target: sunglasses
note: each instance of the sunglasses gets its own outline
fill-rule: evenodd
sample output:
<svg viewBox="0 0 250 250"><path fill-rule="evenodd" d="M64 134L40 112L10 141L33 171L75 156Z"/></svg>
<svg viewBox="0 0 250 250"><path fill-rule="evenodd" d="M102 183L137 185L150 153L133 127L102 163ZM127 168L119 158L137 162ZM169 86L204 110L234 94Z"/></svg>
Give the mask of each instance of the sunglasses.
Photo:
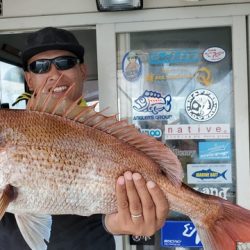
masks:
<svg viewBox="0 0 250 250"><path fill-rule="evenodd" d="M79 64L81 60L75 57L69 56L62 56L58 57L50 59L40 59L33 62L28 65L27 69L32 72L36 74L40 74L45 73L49 71L51 67L51 64L54 64L57 69L60 70L65 70L73 68L78 62Z"/></svg>

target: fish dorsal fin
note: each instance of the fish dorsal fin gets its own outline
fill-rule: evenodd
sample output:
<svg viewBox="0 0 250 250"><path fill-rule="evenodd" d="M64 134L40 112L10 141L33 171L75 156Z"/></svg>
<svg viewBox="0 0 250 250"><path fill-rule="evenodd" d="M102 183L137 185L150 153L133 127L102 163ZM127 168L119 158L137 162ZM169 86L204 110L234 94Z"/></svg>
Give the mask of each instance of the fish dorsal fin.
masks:
<svg viewBox="0 0 250 250"><path fill-rule="evenodd" d="M7 208L10 202L14 200L16 196L16 192L14 187L10 185L7 185L2 191L2 193L0 199L0 220L1 220L6 211Z"/></svg>
<svg viewBox="0 0 250 250"><path fill-rule="evenodd" d="M16 221L22 235L26 242L32 250L45 250L47 249L47 245L44 240L45 240L49 243L50 234L51 230L52 218L50 215L44 215L24 214L15 214Z"/></svg>
<svg viewBox="0 0 250 250"><path fill-rule="evenodd" d="M82 107L78 105L79 99L74 102L70 102L67 97L74 85L73 83L61 98L55 99L53 96L53 90L59 85L63 78L62 76L54 85L53 87L50 87L50 91L46 91L46 84L35 90L28 104L28 109L31 110L56 114L86 125L107 133L125 142L141 151L157 163L168 178L174 185L178 185L181 183L183 176L183 169L176 155L166 146L152 137L145 134L140 133L134 125L129 125L127 121L125 120L118 121L116 116L107 116L100 112L96 112L93 107Z"/></svg>

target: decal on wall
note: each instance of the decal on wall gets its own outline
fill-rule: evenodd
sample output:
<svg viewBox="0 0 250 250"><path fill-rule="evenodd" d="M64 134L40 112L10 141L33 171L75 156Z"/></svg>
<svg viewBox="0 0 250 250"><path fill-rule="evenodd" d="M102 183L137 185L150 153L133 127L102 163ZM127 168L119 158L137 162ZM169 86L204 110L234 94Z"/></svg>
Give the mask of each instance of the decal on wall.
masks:
<svg viewBox="0 0 250 250"><path fill-rule="evenodd" d="M203 67L199 68L195 74L196 80L202 84L202 85L207 86L211 85L212 81L212 74L211 70L206 67Z"/></svg>
<svg viewBox="0 0 250 250"><path fill-rule="evenodd" d="M168 113L171 109L171 103L172 99L170 95L167 95L164 97L159 93L155 91L150 91L146 90L145 92L134 101L133 109L134 109L139 112L150 112L154 114L158 114L160 112L164 110Z"/></svg>
<svg viewBox="0 0 250 250"><path fill-rule="evenodd" d="M173 147L171 147L171 149L177 156L182 157L189 157L194 158L196 154L196 150L191 150L193 149L187 150L180 149Z"/></svg>
<svg viewBox="0 0 250 250"><path fill-rule="evenodd" d="M230 189L229 187L199 187L195 186L197 187L193 187L193 189L205 194L214 195L222 198L227 200L228 198L228 193Z"/></svg>
<svg viewBox="0 0 250 250"><path fill-rule="evenodd" d="M152 65L167 64L188 64L186 63L194 64L199 63L201 58L201 53L199 49L195 49L189 48L191 49L186 48L188 49L169 49L163 50L151 51L149 54L148 63Z"/></svg>
<svg viewBox="0 0 250 250"><path fill-rule="evenodd" d="M202 184L221 183L232 183L232 177L231 164L187 164L187 175L188 183L191 184Z"/></svg>
<svg viewBox="0 0 250 250"><path fill-rule="evenodd" d="M187 248L192 247L202 247L202 245L198 234L196 229L194 225L191 221L167 221L161 230L161 246L164 247L183 247Z"/></svg>
<svg viewBox="0 0 250 250"><path fill-rule="evenodd" d="M129 237L130 241L130 245L154 245L155 241L155 239L154 235L152 236L140 236L130 235Z"/></svg>
<svg viewBox="0 0 250 250"><path fill-rule="evenodd" d="M133 120L168 120L173 115L167 114L170 112L172 105L172 99L170 95L162 96L160 92L146 90L142 95L135 99L131 99L133 100Z"/></svg>
<svg viewBox="0 0 250 250"><path fill-rule="evenodd" d="M148 135L156 138L160 138L162 136L162 132L161 129L140 129L140 132L143 133L144 133Z"/></svg>
<svg viewBox="0 0 250 250"><path fill-rule="evenodd" d="M186 97L185 108L187 113L190 118L196 121L207 121L213 118L216 114L218 110L219 105L218 100L215 94L212 92L206 89L198 89L189 94L187 98Z"/></svg>
<svg viewBox="0 0 250 250"><path fill-rule="evenodd" d="M142 63L138 55L133 51L126 53L122 61L122 69L123 75L127 81L133 82L139 79L141 75L142 71Z"/></svg>
<svg viewBox="0 0 250 250"><path fill-rule="evenodd" d="M203 55L204 59L208 61L209 62L218 62L224 59L226 55L225 49L224 51L222 48L216 47L211 47L207 49L203 52Z"/></svg>
<svg viewBox="0 0 250 250"><path fill-rule="evenodd" d="M165 139L168 140L191 139L229 139L230 137L230 125L228 124L178 124L176 125L165 125Z"/></svg>
<svg viewBox="0 0 250 250"><path fill-rule="evenodd" d="M199 159L202 160L230 160L231 158L231 142L227 141L216 141L212 142L199 142Z"/></svg>

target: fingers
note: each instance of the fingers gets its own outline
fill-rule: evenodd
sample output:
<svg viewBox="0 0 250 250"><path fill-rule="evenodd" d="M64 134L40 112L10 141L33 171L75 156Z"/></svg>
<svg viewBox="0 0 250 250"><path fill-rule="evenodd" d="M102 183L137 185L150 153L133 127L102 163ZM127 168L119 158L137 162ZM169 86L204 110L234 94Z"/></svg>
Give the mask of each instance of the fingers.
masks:
<svg viewBox="0 0 250 250"><path fill-rule="evenodd" d="M163 226L164 222L169 210L168 203L164 194L158 186L154 182L150 181L146 183L145 179L138 173L132 173L128 170L124 175L119 177L116 184L116 190L117 206L118 210L117 213L110 215L106 217L107 228L113 233L120 234L127 234L151 236L159 229Z"/></svg>
<svg viewBox="0 0 250 250"><path fill-rule="evenodd" d="M131 219L135 222L133 223L137 223L140 221L138 220L143 220L143 214L142 207L139 195L134 182L132 173L128 171L129 172L125 172L124 176L125 178L126 188L129 206L129 212L130 210Z"/></svg>
<svg viewBox="0 0 250 250"><path fill-rule="evenodd" d="M134 173L133 175L133 179L135 184L136 190L138 194L138 201L136 201L141 203L141 204L144 221L149 225L154 226L155 216L155 206L147 187L144 178L138 173Z"/></svg>
<svg viewBox="0 0 250 250"><path fill-rule="evenodd" d="M153 182L152 181L148 181L147 183L147 187L149 192L151 196L156 209L156 219L157 229L159 229L163 226L169 211L169 205L165 195L161 189Z"/></svg>
<svg viewBox="0 0 250 250"><path fill-rule="evenodd" d="M127 220L130 219L130 214L128 198L125 184L125 180L123 176L120 176L117 181L116 188L116 193L117 201L118 213L121 215L119 216L125 219L123 220Z"/></svg>
<svg viewBox="0 0 250 250"><path fill-rule="evenodd" d="M130 227L129 223L131 219L130 215L129 206L124 176L120 176L117 180L116 185L116 189L117 209L117 213L109 214L105 216L105 228L111 233L115 235L116 234L130 234Z"/></svg>

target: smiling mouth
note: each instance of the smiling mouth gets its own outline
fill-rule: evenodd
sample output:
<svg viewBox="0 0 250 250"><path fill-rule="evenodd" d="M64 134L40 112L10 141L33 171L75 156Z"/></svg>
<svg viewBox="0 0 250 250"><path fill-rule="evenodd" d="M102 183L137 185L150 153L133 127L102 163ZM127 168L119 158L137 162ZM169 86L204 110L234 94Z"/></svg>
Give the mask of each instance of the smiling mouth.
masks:
<svg viewBox="0 0 250 250"><path fill-rule="evenodd" d="M55 87L55 90L54 88L53 93L60 93L65 92L68 88L68 86L64 85L62 86Z"/></svg>

